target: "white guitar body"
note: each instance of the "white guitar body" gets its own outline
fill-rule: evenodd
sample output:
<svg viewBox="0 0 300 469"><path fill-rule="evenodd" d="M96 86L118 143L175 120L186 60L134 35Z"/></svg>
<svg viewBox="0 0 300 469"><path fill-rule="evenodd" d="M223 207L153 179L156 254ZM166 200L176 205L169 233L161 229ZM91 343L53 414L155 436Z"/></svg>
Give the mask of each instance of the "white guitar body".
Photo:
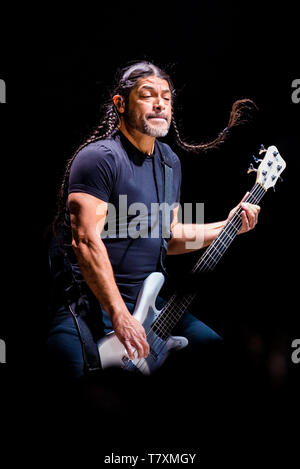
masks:
<svg viewBox="0 0 300 469"><path fill-rule="evenodd" d="M164 282L164 275L158 272L154 272L148 276L144 282L139 294L133 315L143 326L145 330L150 348L150 353L146 358L130 360L124 346L119 340L113 331L97 342L102 368L117 367L133 371L138 371L144 374L150 374L161 366L168 356L171 349L180 349L188 345L188 341L185 337L170 336L165 340L158 336L151 328L151 326L161 312L156 309L155 304L157 296Z"/></svg>

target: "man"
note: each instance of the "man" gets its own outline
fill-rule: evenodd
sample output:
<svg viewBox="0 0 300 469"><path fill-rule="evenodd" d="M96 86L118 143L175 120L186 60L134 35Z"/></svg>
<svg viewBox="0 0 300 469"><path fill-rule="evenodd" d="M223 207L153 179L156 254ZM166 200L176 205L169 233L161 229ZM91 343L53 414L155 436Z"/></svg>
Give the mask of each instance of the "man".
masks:
<svg viewBox="0 0 300 469"><path fill-rule="evenodd" d="M84 143L69 162L61 193L60 211L56 225L60 226L64 247L68 246L68 231L71 226L72 249L66 249L64 255L69 261L73 281L81 286L75 304L84 297L86 307L83 316L95 342L102 335L113 330L124 346L130 358L134 358L134 348L141 359L150 353L144 328L132 315L136 299L143 282L148 275L159 268L162 239L153 237L108 236L102 239L101 234L104 228L108 204L112 204L116 209L118 230L127 229L132 218L128 212L128 207L136 202L142 202L149 209L152 202L160 202L163 191L163 175L160 157L162 153L167 152L172 161L173 177L172 203L178 206L173 209L170 229L172 236L168 243L167 254L174 255L191 251L185 246L187 242L199 240L198 248L207 246L214 240L236 209L231 210L227 220L208 224L183 224L178 221L181 177L180 163L176 154L165 144L160 143L156 138L166 136L172 123L178 142L188 150L206 150L211 144L194 146L185 144L180 139L173 114L174 89L169 76L157 67L147 62L140 62L127 67L121 72L104 120L96 130L93 136ZM69 370L73 377L83 376L85 352L76 315L67 305L68 301L62 298L56 309L48 340L48 348L59 364ZM186 311L180 324L182 332L191 342L217 340L220 336ZM257 205L243 204L241 234L255 228L260 209ZM126 197L128 216L121 220L120 195ZM217 145L225 136L221 134L212 145ZM151 228L150 214L147 223ZM67 205L64 211L67 196Z"/></svg>

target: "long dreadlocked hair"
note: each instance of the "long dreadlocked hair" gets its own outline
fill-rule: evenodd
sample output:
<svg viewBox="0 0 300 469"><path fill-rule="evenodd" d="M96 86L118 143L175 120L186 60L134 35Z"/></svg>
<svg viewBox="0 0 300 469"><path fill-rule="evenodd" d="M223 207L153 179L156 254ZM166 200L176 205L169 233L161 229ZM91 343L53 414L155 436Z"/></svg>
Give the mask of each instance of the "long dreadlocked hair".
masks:
<svg viewBox="0 0 300 469"><path fill-rule="evenodd" d="M99 124L93 131L91 135L80 145L72 156L67 162L58 196L57 213L53 224L54 230L58 227L63 220L66 202L68 194L68 183L71 165L77 154L87 145L98 140L105 139L115 134L119 128L120 120L119 113L112 100L113 95L121 95L127 107L130 93L137 85L139 80L148 76L155 76L168 82L171 93L172 101L174 105L175 91L171 78L167 73L157 66L147 61L139 61L130 64L118 71L116 77L115 84L110 94L109 98L103 107L103 116ZM212 149L216 149L223 144L229 134L229 130L234 127L248 121L249 117L253 109L257 109L255 103L249 99L242 99L234 102L232 107L227 127L222 131L218 135L214 140L206 143L194 144L188 143L181 139L180 133L173 113L172 114L171 128L173 132L176 145L186 151L196 153L204 153Z"/></svg>

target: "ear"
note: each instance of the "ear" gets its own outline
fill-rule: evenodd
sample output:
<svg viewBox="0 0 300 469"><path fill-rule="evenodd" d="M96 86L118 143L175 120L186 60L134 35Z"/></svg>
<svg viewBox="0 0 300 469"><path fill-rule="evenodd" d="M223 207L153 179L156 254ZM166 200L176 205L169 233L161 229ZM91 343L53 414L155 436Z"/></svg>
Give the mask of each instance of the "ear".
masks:
<svg viewBox="0 0 300 469"><path fill-rule="evenodd" d="M125 103L123 97L120 95L117 95L113 96L113 102L117 109L120 114L124 113L125 109Z"/></svg>

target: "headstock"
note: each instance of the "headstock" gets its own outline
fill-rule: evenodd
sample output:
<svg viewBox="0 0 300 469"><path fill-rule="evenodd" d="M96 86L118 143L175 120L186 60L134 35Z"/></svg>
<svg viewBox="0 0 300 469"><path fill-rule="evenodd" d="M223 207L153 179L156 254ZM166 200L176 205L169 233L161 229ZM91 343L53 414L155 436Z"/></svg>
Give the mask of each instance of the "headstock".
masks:
<svg viewBox="0 0 300 469"><path fill-rule="evenodd" d="M267 191L270 187L274 187L278 179L281 179L280 175L286 167L286 163L285 162L279 153L278 149L274 146L270 146L266 150L262 145L259 152L259 154L263 156L262 160L253 156L255 163L260 162L259 166L256 170L251 163L248 172L257 171L256 183L260 184Z"/></svg>

